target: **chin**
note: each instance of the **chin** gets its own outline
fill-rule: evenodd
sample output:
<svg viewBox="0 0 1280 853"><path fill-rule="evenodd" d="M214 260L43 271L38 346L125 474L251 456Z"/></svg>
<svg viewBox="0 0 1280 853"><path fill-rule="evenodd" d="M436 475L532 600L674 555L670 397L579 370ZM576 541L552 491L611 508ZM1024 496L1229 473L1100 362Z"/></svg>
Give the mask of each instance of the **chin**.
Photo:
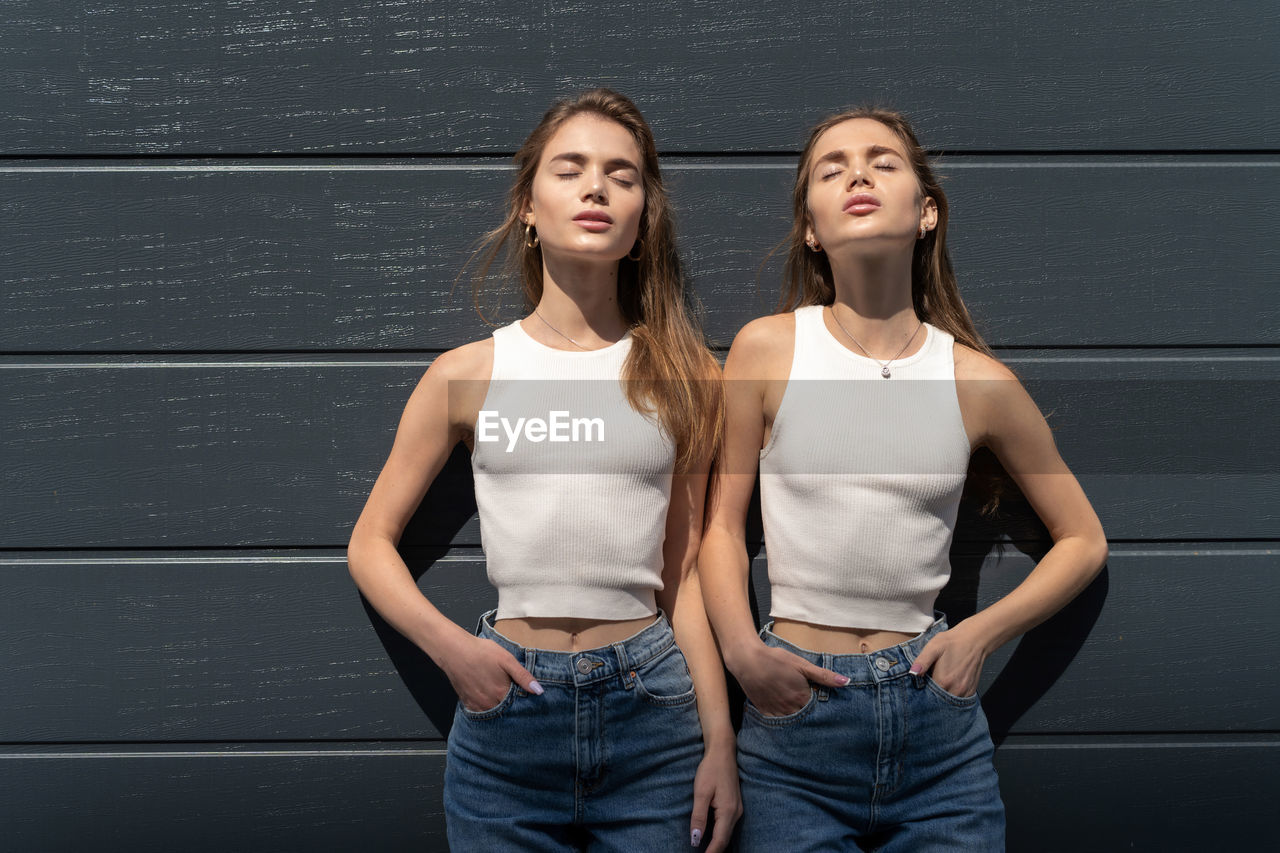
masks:
<svg viewBox="0 0 1280 853"><path fill-rule="evenodd" d="M562 256L567 260L579 260L601 262L616 262L626 255L627 250L613 245L587 244L574 244L574 245L555 248L554 253Z"/></svg>
<svg viewBox="0 0 1280 853"><path fill-rule="evenodd" d="M570 253L601 260L619 260L622 256L626 254L626 250L620 247L611 245L607 246L593 245L580 245L568 250Z"/></svg>
<svg viewBox="0 0 1280 853"><path fill-rule="evenodd" d="M849 234L837 244L858 250L884 251L888 249L906 247L913 245L916 232L909 234L894 232L889 232L879 229L866 229L853 234Z"/></svg>

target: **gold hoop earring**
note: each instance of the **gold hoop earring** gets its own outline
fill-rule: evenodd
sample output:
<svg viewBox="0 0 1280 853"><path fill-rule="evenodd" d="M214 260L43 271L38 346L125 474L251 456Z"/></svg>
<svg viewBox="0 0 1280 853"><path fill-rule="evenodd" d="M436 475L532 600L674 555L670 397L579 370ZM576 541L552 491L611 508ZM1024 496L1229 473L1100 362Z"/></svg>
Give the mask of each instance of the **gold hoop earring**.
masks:
<svg viewBox="0 0 1280 853"><path fill-rule="evenodd" d="M539 238L536 233L536 231L533 232L532 241L530 241L530 235L532 227L529 223L525 223L525 245L530 248L535 248L539 243Z"/></svg>
<svg viewBox="0 0 1280 853"><path fill-rule="evenodd" d="M643 239L638 240L636 245L626 257L634 262L639 262L643 256ZM633 257L632 251L635 253Z"/></svg>

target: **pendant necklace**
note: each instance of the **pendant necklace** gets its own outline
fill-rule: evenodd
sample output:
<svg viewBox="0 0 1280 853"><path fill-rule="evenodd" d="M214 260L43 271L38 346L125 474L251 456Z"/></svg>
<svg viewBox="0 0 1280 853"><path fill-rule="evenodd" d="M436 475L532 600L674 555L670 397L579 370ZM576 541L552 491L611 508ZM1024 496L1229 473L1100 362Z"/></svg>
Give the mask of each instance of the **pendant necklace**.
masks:
<svg viewBox="0 0 1280 853"><path fill-rule="evenodd" d="M841 323L836 312L833 304L830 309L834 320L841 329L865 355L880 364L882 378L888 379L892 376L888 365L902 354L923 325L923 320L919 323L897 354L887 361L883 362L871 355Z"/></svg>

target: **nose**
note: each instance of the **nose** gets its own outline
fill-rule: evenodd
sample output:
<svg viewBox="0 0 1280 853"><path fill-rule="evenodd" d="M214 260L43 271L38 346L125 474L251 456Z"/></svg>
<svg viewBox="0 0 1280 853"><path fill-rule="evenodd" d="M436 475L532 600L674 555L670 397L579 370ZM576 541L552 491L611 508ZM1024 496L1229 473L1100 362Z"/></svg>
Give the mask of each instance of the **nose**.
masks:
<svg viewBox="0 0 1280 853"><path fill-rule="evenodd" d="M855 164L850 167L849 172L849 186L852 187L861 183L867 186L871 186L874 184L870 170L865 169L863 166Z"/></svg>
<svg viewBox="0 0 1280 853"><path fill-rule="evenodd" d="M607 203L606 183L603 175L598 172L592 172L587 179L583 197L584 200L590 200L602 204Z"/></svg>

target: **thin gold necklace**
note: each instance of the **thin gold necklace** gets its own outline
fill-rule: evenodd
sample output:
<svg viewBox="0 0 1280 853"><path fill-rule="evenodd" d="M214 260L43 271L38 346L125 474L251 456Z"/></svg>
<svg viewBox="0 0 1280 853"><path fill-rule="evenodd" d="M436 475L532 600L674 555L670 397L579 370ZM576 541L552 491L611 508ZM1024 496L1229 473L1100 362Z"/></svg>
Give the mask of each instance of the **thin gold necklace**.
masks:
<svg viewBox="0 0 1280 853"><path fill-rule="evenodd" d="M833 318L842 330L867 357L881 365L881 377L887 379L892 376L888 365L902 354L923 325L923 320L919 323L897 354L887 361L883 362L871 355L843 325L839 319L834 304L830 307Z"/></svg>
<svg viewBox="0 0 1280 853"><path fill-rule="evenodd" d="M607 344L603 347L595 349L587 348L569 336L559 330L546 320L535 307L534 312L537 317L549 328L554 332L567 340L584 351L592 352L607 348L614 344Z"/></svg>

